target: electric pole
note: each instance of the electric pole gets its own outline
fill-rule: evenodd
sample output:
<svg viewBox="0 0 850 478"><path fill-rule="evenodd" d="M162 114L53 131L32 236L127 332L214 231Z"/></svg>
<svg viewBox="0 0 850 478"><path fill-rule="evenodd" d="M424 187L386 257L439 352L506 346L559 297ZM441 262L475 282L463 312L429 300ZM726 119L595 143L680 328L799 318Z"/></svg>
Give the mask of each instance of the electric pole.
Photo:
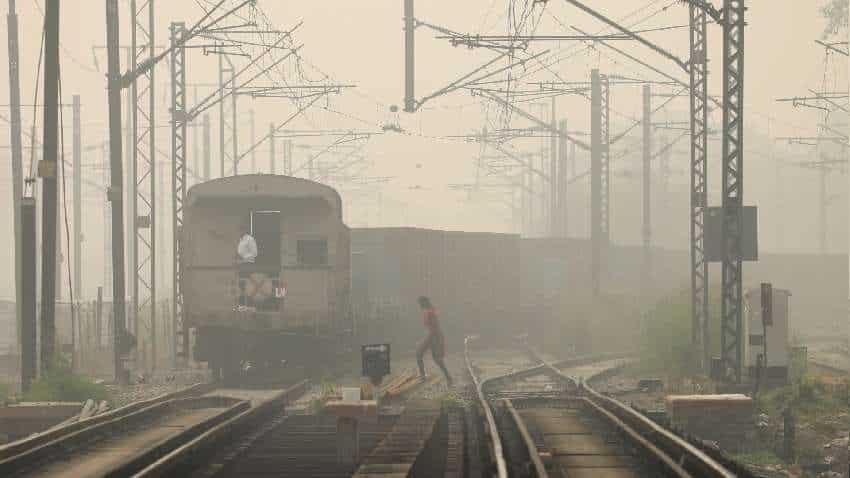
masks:
<svg viewBox="0 0 850 478"><path fill-rule="evenodd" d="M742 299L743 261L742 247L743 225L742 211L743 207L744 105L744 52L745 0L724 0L723 17L723 105L722 198L722 237L723 249L721 298L721 354L724 374L727 380L740 384L743 370L743 351L742 347L743 333Z"/></svg>
<svg viewBox="0 0 850 478"><path fill-rule="evenodd" d="M73 95L73 147L72 151L73 177L73 261L74 279L73 284L77 301L81 302L83 297L82 288L82 243L83 239L82 226L82 158L81 123L81 104L79 95Z"/></svg>
<svg viewBox="0 0 850 478"><path fill-rule="evenodd" d="M558 191L557 206L558 214L557 219L558 235L563 238L568 238L568 184L567 177L568 159L567 154L568 150L567 139L565 134L558 136L558 158L557 179ZM567 120L560 120L559 129L565 133L567 132Z"/></svg>
<svg viewBox="0 0 850 478"><path fill-rule="evenodd" d="M404 19L405 73L405 86L404 111L410 113L416 111L416 102L414 88L415 69L414 58L414 54L415 50L414 45L415 33L414 0L404 0Z"/></svg>
<svg viewBox="0 0 850 478"><path fill-rule="evenodd" d="M284 140L283 147L284 175L292 176L293 172L293 157L292 148L293 144L291 140Z"/></svg>
<svg viewBox="0 0 850 478"><path fill-rule="evenodd" d="M550 130L549 156L550 168L549 167L550 187L550 210L549 233L550 238L559 236L558 225L558 203L557 199L558 193L558 141L559 135ZM551 130L558 131L558 126L556 118L556 98L554 95L551 99L550 124Z"/></svg>
<svg viewBox="0 0 850 478"><path fill-rule="evenodd" d="M202 141L203 148L202 152L203 160L203 177L205 181L210 181L211 165L211 142L210 119L208 114L204 114L202 122Z"/></svg>
<svg viewBox="0 0 850 478"><path fill-rule="evenodd" d="M189 340L183 300L181 256L182 252L180 238L183 222L183 207L187 194L186 171L186 148L188 115L186 107L185 48L183 48L186 33L185 22L172 22L171 27L170 46L171 98L171 134L172 170L172 272L173 305L172 312L172 328L173 333L172 352L173 366L177 366L179 356L188 361L189 353ZM224 172L222 158L222 177Z"/></svg>
<svg viewBox="0 0 850 478"><path fill-rule="evenodd" d="M652 145L652 130L651 87L647 84L642 87L643 99L643 118L642 179L642 204L643 210L642 219L643 261L642 282L645 294L649 289L652 283L652 276L651 263L652 259L651 244L651 171Z"/></svg>
<svg viewBox="0 0 850 478"><path fill-rule="evenodd" d="M156 219L156 182L155 67L151 66L133 78L130 89L131 101L131 174L130 191L132 215L128 221L131 230L130 253L132 279L133 331L138 340L140 331L139 322L143 314L147 315L151 353L151 362L155 367L157 354L156 335L157 264L156 231L158 225ZM154 0L142 0L141 8L137 8L138 0L130 0L131 16L131 61L128 68L138 70L144 63L155 64L155 29ZM137 350L137 357L145 350Z"/></svg>
<svg viewBox="0 0 850 478"><path fill-rule="evenodd" d="M255 117L254 110L250 108L249 113L249 131L250 139L249 144L253 144L255 139ZM250 153L250 174L257 174L256 154L256 150L252 149Z"/></svg>
<svg viewBox="0 0 850 478"><path fill-rule="evenodd" d="M57 191L58 135L59 126L58 122L59 42L59 0L46 0L45 9L44 76L44 100L43 157L37 169L42 180L42 243L41 312L40 329L41 345L41 369L42 375L55 364L55 317L57 238L57 220L58 200Z"/></svg>
<svg viewBox="0 0 850 478"><path fill-rule="evenodd" d="M33 320L34 318L25 318L22 313L23 302L23 237L21 204L23 197L22 134L21 122L20 99L18 29L15 0L9 0L9 11L7 15L8 39L10 112L12 195L14 230L15 258L15 302L17 342L21 347L20 353L23 361L25 352L23 330L23 320ZM22 386L27 386L31 378L26 375L22 362L21 366L22 380Z"/></svg>
<svg viewBox="0 0 850 478"><path fill-rule="evenodd" d="M269 128L268 138L269 144L269 171L272 175L276 174L275 141L275 128L273 123L269 123Z"/></svg>
<svg viewBox="0 0 850 478"><path fill-rule="evenodd" d="M118 0L106 0L108 76L109 132L110 172L110 185L107 195L111 205L112 219L111 246L112 250L113 300L113 341L115 376L117 382L122 383L127 381L123 360L122 339L125 332L125 290L123 192L122 136L121 115L121 80L119 52L119 23Z"/></svg>
<svg viewBox="0 0 850 478"><path fill-rule="evenodd" d="M709 275L708 263L705 256L705 212L708 205L707 188L708 102L707 85L707 24L708 14L704 8L692 2L689 5L689 43L690 47L689 94L690 133L690 255L692 336L691 341L698 359L702 361L702 369L707 372L711 362L709 312Z"/></svg>
<svg viewBox="0 0 850 478"><path fill-rule="evenodd" d="M601 74L597 68L591 71L591 230L592 262L591 281L593 296L599 296L601 288L601 277L605 269L604 258L610 237L610 222L609 209L610 199L609 144L610 140L609 131L609 90L607 77Z"/></svg>

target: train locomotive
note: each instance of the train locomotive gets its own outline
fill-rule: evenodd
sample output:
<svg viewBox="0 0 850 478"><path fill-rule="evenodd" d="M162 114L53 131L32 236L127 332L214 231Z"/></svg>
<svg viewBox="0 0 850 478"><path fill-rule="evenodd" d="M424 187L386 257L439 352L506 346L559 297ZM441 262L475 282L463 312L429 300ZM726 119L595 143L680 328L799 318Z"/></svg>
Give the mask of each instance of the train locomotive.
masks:
<svg viewBox="0 0 850 478"><path fill-rule="evenodd" d="M194 330L193 358L198 361L206 362L218 378L245 371L245 364L260 367L277 366L283 361L314 365L322 363L344 348L352 328L348 311L350 283L350 230L343 222L341 196L331 187L304 179L286 176L254 174L220 178L195 185L189 189L184 206L184 221L180 234L182 284L185 326ZM245 231L252 235L258 245L255 263L243 264L237 258L237 244Z"/></svg>

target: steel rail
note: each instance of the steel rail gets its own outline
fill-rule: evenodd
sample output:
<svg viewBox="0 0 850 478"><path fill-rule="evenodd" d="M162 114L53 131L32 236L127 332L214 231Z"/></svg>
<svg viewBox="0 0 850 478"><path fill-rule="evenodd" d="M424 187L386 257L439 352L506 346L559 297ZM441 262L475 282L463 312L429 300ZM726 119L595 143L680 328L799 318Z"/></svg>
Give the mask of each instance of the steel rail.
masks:
<svg viewBox="0 0 850 478"><path fill-rule="evenodd" d="M0 461L0 475L5 476L25 475L38 472L38 468L58 463L79 452L80 448L91 446L96 447L99 442L144 428L144 425L157 419L167 417L176 409L190 409L211 402L222 402L222 411L201 420L188 427L180 434L150 448L130 454L119 463L115 464L109 473L115 476L126 476L133 471L145 466L157 455L179 445L181 439L198 433L250 408L250 404L246 401L224 397L209 396L199 397L171 399L86 427L26 450L21 453Z"/></svg>
<svg viewBox="0 0 850 478"><path fill-rule="evenodd" d="M203 457L227 443L232 443L235 435L245 434L247 429L256 428L266 423L270 417L284 412L284 407L295 397L304 393L311 381L305 379L279 393L275 397L245 411L207 430L193 439L174 449L170 453L164 454L157 460L132 475L134 477L156 477L179 476L184 475L180 471L184 466L200 463L199 457Z"/></svg>
<svg viewBox="0 0 850 478"><path fill-rule="evenodd" d="M200 396L215 389L214 384L198 383L176 391L168 393L146 400L136 402L99 414L62 425L55 426L44 431L16 441L0 446L0 464L4 461L65 437L100 424L126 416L170 400Z"/></svg>
<svg viewBox="0 0 850 478"><path fill-rule="evenodd" d="M651 437L652 444L674 462L682 465L683 470L695 476L710 478L735 478L736 475L695 446L628 406L617 400L602 394L585 384L580 384L581 389L587 394L587 398L597 406L606 410L618 418L622 423L627 424L642 437ZM539 360L547 366L551 373L571 383L576 384L574 379L566 375L559 369L552 364L548 363L538 356ZM588 378L588 382L606 372L607 370Z"/></svg>
<svg viewBox="0 0 850 478"><path fill-rule="evenodd" d="M669 471L682 478L690 478L694 476L677 463L669 455L659 448L628 424L613 413L596 403L592 400L585 397L583 401L595 412L606 420L612 425L625 434L640 447L661 462Z"/></svg>
<svg viewBox="0 0 850 478"><path fill-rule="evenodd" d="M501 441L493 414L489 404L482 390L482 384L474 371L469 353L469 344L473 338L468 336L464 340L464 352L466 367L475 387L476 395L485 415L487 427L490 435L491 451L496 467L496 476L499 478L508 478L507 466Z"/></svg>
<svg viewBox="0 0 850 478"><path fill-rule="evenodd" d="M513 405L510 399L504 400L505 406L524 443L529 455L529 459L535 471L536 478L548 478L548 473L537 451L536 445L530 435L524 421Z"/></svg>

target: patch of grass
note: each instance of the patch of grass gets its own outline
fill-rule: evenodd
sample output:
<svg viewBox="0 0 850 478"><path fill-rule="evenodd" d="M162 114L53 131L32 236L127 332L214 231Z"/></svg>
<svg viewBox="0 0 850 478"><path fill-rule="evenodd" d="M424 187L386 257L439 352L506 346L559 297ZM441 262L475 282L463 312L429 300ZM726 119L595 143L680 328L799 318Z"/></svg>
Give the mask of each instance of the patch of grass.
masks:
<svg viewBox="0 0 850 478"><path fill-rule="evenodd" d="M677 379L694 374L696 357L691 342L691 316L689 291L683 290L657 302L640 321L639 360L635 367L634 373L641 373L659 375L667 379Z"/></svg>
<svg viewBox="0 0 850 478"><path fill-rule="evenodd" d="M77 402L89 399L100 400L110 400L110 395L105 386L93 382L88 379L75 375L67 367L57 366L46 372L42 378L32 383L30 390L22 396L22 401L66 401Z"/></svg>
<svg viewBox="0 0 850 478"><path fill-rule="evenodd" d="M443 394L440 398L441 405L446 408L460 408L464 407L465 403L464 399L454 390L449 390Z"/></svg>
<svg viewBox="0 0 850 478"><path fill-rule="evenodd" d="M762 408L770 413L779 413L791 405L799 418L806 421L815 421L819 418L848 408L848 399L845 393L831 389L818 376L811 374L805 374L799 379L784 387L766 392L759 397L759 401Z"/></svg>
<svg viewBox="0 0 850 478"><path fill-rule="evenodd" d="M0 382L0 403L4 403L9 401L12 397L13 393L12 394L13 389L10 385Z"/></svg>
<svg viewBox="0 0 850 478"><path fill-rule="evenodd" d="M575 353L579 355L594 353L614 352L632 349L637 336L637 329L632 326L624 326L624 324L636 324L638 320L637 298L626 295L615 295L609 294L598 297L586 296L569 297L559 304L559 310L570 311L560 319L559 328L543 328L539 338L543 345L543 351L561 357L569 353Z"/></svg>
<svg viewBox="0 0 850 478"><path fill-rule="evenodd" d="M767 450L759 450L748 453L734 454L731 456L733 460L739 462L757 466L772 465L778 464L784 461L771 451Z"/></svg>

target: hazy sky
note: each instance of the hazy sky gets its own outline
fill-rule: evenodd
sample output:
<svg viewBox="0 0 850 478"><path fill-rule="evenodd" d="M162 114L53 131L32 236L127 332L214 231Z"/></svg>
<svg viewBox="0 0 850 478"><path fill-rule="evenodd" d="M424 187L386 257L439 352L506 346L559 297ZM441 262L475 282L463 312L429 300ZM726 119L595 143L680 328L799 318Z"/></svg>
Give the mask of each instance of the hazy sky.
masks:
<svg viewBox="0 0 850 478"><path fill-rule="evenodd" d="M824 23L819 14L820 1L782 0L750 0L746 36L746 100L749 147L757 151L747 156L746 202L761 205L762 248L802 250L816 246L817 173L790 167L781 172L784 202L777 206L775 165L768 160L769 136L816 135L817 112L774 102L779 97L807 94L808 89L832 88L847 91L846 61L833 55L824 84L824 49L813 42L821 36ZM322 78L312 64L338 82L357 85L356 89L317 103L320 107L292 127L307 129L329 127L374 131L395 118L387 107L403 103L403 62L402 1L376 0L349 1L259 0L259 4L278 28L288 29L304 21L294 34L312 79ZM450 190L447 185L472 182L479 145L448 137L470 133L482 127L482 109L466 91L432 99L417 115L400 114L401 126L410 134L373 136L364 150L372 164L366 175L393 177L384 187L382 222L458 229L507 230L509 213L497 197L480 195L467 202L465 193ZM78 0L62 4L61 42L64 101L79 93L83 103L83 144L90 145L105 140L105 50L93 48L105 44L104 0ZM517 18L533 1L471 0L460 2L419 0L415 13L420 20L464 33L508 34L509 4L513 2ZM538 41L531 50L557 52L566 59L544 70L531 61L527 71L540 70L527 81L587 81L590 69L652 80L660 77L602 47ZM451 46L424 27L416 35L417 97L422 97L442 87L494 57L492 52ZM588 5L639 30L687 25L687 9L675 0L586 0ZM21 26L21 71L23 103L32 103L41 27L41 0L17 0ZM686 193L687 141L674 148L671 183L680 193L668 198L678 215L658 225L672 230L658 233L659 242L670 247L687 247ZM536 6L529 17L538 34L570 34L565 28L573 25L591 32L602 31L602 25L566 2L554 0ZM624 223L614 225L615 240L634 243L639 237L638 178L614 177L612 206ZM293 111L291 103L281 99L252 100L240 98L240 144L248 144L247 109L256 110L257 136L264 134L270 121L279 121ZM830 193L838 196L828 210L834 221L829 249L847 251L847 177L836 173L828 182ZM199 0L157 0L156 43L166 45L170 20L191 22L200 17ZM640 87L618 87L612 91L612 130L621 131L640 115ZM102 250L101 193L87 189L92 214L86 214L87 250L95 266ZM168 71L166 61L157 71L159 149L169 152L167 107ZM586 99L573 97L558 99L558 115L569 119L570 129L587 130L590 112ZM188 82L215 82L217 59L194 50L188 54ZM688 57L688 31L684 27L644 34L680 58ZM675 64L633 42L619 41L616 45L685 81L688 77ZM720 94L721 76L720 28L710 25L711 93ZM353 201L348 210L350 220L377 225L378 217L367 200ZM570 197L577 235L586 230L581 186ZM687 119L687 99L674 101L661 120L680 121ZM775 144L774 156L812 157L812 149ZM712 142L710 187L719 188L719 142ZM639 143L631 142L634 154L625 157L618 169L638 168ZM9 167L0 170L0 194L10 195ZM122 38L128 39L128 1L121 1ZM12 227L8 201L1 201L0 216L4 229ZM8 76L0 75L0 103L8 103ZM5 16L0 37L0 56L7 54ZM258 148L261 169L266 168L267 146ZM0 297L8 296L7 277L0 278ZM777 225L789 224L782 241L776 238ZM538 148L538 143L517 141L517 149ZM0 251L0 263L11 263L11 251ZM0 149L1 164L8 165L8 149ZM92 267L92 281L101 275L101 265ZM85 158L85 163L99 163L99 153ZM217 136L217 108L210 111ZM524 128L530 124L516 119L511 126ZM25 126L31 122L31 111L24 111ZM719 128L719 111L713 115L713 126ZM3 134L0 145L8 145L8 133ZM98 180L100 171L87 172ZM491 120L499 112L490 107Z"/></svg>

